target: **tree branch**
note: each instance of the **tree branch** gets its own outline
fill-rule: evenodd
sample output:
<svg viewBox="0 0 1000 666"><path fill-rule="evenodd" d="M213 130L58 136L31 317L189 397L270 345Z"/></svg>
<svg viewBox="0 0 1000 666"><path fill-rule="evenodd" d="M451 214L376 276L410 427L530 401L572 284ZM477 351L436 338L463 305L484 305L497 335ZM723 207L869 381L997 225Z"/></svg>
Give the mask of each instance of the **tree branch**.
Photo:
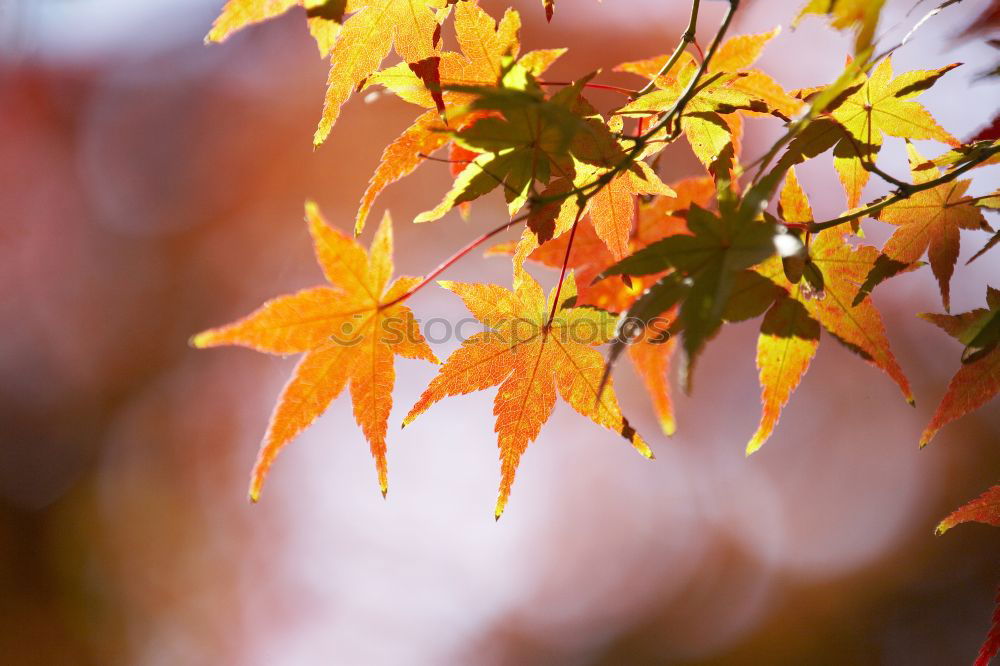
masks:
<svg viewBox="0 0 1000 666"><path fill-rule="evenodd" d="M875 213L891 205L908 198L913 194L946 184L1000 152L1000 145L987 150L962 166L935 179L921 183L909 185L908 190L898 192L866 207L826 221L808 223L809 232L817 232L837 226Z"/></svg>

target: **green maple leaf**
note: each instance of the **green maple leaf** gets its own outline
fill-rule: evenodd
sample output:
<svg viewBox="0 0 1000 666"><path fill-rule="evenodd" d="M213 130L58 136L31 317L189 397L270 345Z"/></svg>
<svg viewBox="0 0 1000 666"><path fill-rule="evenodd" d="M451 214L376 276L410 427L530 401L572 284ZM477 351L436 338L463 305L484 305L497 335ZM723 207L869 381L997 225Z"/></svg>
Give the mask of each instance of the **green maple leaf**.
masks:
<svg viewBox="0 0 1000 666"><path fill-rule="evenodd" d="M465 129L451 132L452 139L461 147L479 154L456 179L451 190L437 207L418 216L416 222L432 221L440 218L454 206L477 198L502 185L512 215L536 192L535 183L547 184L555 177L573 179L575 161L611 168L626 159L625 152L598 114L579 94L592 75L581 79L547 99L528 70L513 63L502 77L498 87L454 86L448 89L476 96L467 108L470 113L489 114Z"/></svg>
<svg viewBox="0 0 1000 666"><path fill-rule="evenodd" d="M651 287L622 318L622 322L647 320L660 314L680 302L678 325L683 333L683 345L689 365L704 346L705 342L717 332L723 322L734 284L748 268L766 259L774 253L775 225L758 220L742 207L725 206L719 216L692 203L687 219L689 233L669 236L624 259L603 272L598 279L616 275L650 275L672 270L667 276Z"/></svg>

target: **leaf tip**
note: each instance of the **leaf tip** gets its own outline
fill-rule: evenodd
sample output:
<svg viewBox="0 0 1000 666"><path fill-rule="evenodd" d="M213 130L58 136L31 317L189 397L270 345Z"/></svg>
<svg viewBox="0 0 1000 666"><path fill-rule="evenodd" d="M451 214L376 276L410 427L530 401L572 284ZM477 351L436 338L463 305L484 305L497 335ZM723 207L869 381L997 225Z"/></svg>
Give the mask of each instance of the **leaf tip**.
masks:
<svg viewBox="0 0 1000 666"><path fill-rule="evenodd" d="M209 331L204 331L189 338L189 345L197 349L203 349L211 345L213 334Z"/></svg>
<svg viewBox="0 0 1000 666"><path fill-rule="evenodd" d="M946 532L955 525L947 519L940 522L936 527L934 531L936 536L941 536Z"/></svg>

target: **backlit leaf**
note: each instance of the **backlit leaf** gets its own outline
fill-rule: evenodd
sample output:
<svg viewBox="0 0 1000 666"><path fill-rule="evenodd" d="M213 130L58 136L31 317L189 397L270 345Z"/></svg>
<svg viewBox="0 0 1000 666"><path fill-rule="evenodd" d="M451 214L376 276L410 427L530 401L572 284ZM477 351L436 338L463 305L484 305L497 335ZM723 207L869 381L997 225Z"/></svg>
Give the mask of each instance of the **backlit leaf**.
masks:
<svg viewBox="0 0 1000 666"><path fill-rule="evenodd" d="M438 362L422 337L410 310L400 303L386 306L420 281L416 278L400 277L391 283L393 239L390 217L386 214L367 253L358 243L330 227L314 204L308 203L306 212L318 262L332 287L317 287L274 299L242 320L193 336L192 345L201 348L235 344L271 354L304 353L277 403L253 470L249 493L253 502L258 500L267 472L281 449L318 418L350 382L354 416L370 445L383 495L387 492L386 426L391 408L394 379L394 354Z"/></svg>
<svg viewBox="0 0 1000 666"><path fill-rule="evenodd" d="M831 26L839 30L850 29L855 31L856 35L855 44L855 52L861 52L871 44L876 30L881 10L885 0L809 0L793 23L794 28L804 16L811 14L822 15L828 15Z"/></svg>
<svg viewBox="0 0 1000 666"><path fill-rule="evenodd" d="M771 322L765 320L758 346L758 362L763 392L764 410L760 427L748 445L748 453L758 449L766 440L777 421L781 408L804 374L819 342L819 329L802 318L803 314L829 332L849 349L883 371L896 382L908 402L914 403L910 386L891 350L880 315L867 294L855 303L857 289L880 257L875 248L864 246L853 248L847 244L840 229L828 229L812 236L808 246L809 256L802 282L791 284L779 259L775 256L756 269L784 290L788 298L799 304L802 309L778 301L772 309ZM790 170L781 194L781 208L787 222L806 222L812 219L811 208L795 176L794 170Z"/></svg>
<svg viewBox="0 0 1000 666"><path fill-rule="evenodd" d="M723 44L711 62L699 92L689 101L681 118L681 128L696 155L708 169L714 169L717 162L731 162L738 153L741 124L737 111L750 114L775 113L786 118L796 113L802 106L801 101L790 96L764 72L748 69L757 59L766 43L779 33L775 31L763 34L734 37ZM628 115L648 115L670 111L681 96L698 68L698 64L690 54L684 53L669 72L655 79L657 89L619 109L618 113ZM664 55L646 60L625 63L615 68L649 78L654 78L670 56Z"/></svg>
<svg viewBox="0 0 1000 666"><path fill-rule="evenodd" d="M926 446L943 426L990 402L1000 391L1000 344L987 338L985 346L977 350L976 357L965 361L950 382L943 398L931 420L921 436L920 445ZM979 309L957 315L935 314L922 314L921 317L933 323L967 346L985 331L990 336L990 326L996 326L997 316L1000 311L1000 290L987 288L987 309Z"/></svg>
<svg viewBox="0 0 1000 666"><path fill-rule="evenodd" d="M980 496L957 509L940 522L936 529L937 534L943 534L956 525L968 522L978 522L994 526L1000 527L1000 485L995 485Z"/></svg>
<svg viewBox="0 0 1000 666"><path fill-rule="evenodd" d="M322 118L314 136L314 145L324 143L339 116L341 107L361 84L378 69L382 61L392 49L407 63L414 64L439 55L434 36L439 23L435 10L443 10L447 5L447 0L357 0L350 3L349 10L353 12L346 20L331 53L331 63Z"/></svg>
<svg viewBox="0 0 1000 666"><path fill-rule="evenodd" d="M978 522L994 526L1000 526L1000 485L995 485L978 497L956 510L939 523L935 531L939 536L958 524L969 522ZM1000 591L998 591L995 601L996 606L987 635L974 663L974 666L988 666L991 661L1000 651Z"/></svg>
<svg viewBox="0 0 1000 666"><path fill-rule="evenodd" d="M279 16L293 7L300 6L305 8L309 29L315 40L322 56L329 54L340 31L347 0L228 0L206 38L206 42L222 42L236 32L250 25Z"/></svg>
<svg viewBox="0 0 1000 666"><path fill-rule="evenodd" d="M442 398L500 386L493 404L501 463L501 482L495 513L498 519L505 508L521 457L549 417L554 406L557 393L578 412L597 423L618 433L643 455L651 459L653 453L623 417L612 389L604 390L598 402L598 389L605 361L594 346L605 343L613 334L614 317L596 308L556 306L554 317L549 321L555 289L547 302L541 288L530 275L524 274L514 292L492 285L446 282L440 284L461 297L473 315L492 330L471 337L450 356L404 420L405 426ZM576 297L575 281L570 275L562 287L560 303Z"/></svg>
<svg viewBox="0 0 1000 666"><path fill-rule="evenodd" d="M614 263L615 259L594 229L589 216L580 221L566 266L575 271L580 288L576 303L598 307L613 312L621 312L632 306L645 289L657 282L657 277L637 277L630 280L612 279L592 282L600 272ZM644 332L643 337L630 343L627 348L628 356L650 394L657 417L664 432L671 436L677 429L667 375L676 345L676 338L664 335L668 323L676 319L676 313L666 313L657 325ZM636 228L630 239L630 250L635 251L669 235L687 233L686 221L682 217L692 203L707 207L714 194L714 185L710 177L687 179L670 185L676 197L657 197L648 203L640 203ZM566 259L568 235L564 234L536 248L527 258L559 271ZM515 254L519 243L508 243L491 248L488 254Z"/></svg>
<svg viewBox="0 0 1000 666"><path fill-rule="evenodd" d="M898 227L883 248L883 252L889 259L904 263L913 263L927 253L933 272L938 281L944 307L948 311L950 303L950 279L960 251L960 229L988 229L981 210L971 202L964 202L970 181L956 180L915 194L879 211L874 217ZM922 183L939 177L937 169L918 171L915 167L925 161L912 145L908 144L909 159L914 183Z"/></svg>

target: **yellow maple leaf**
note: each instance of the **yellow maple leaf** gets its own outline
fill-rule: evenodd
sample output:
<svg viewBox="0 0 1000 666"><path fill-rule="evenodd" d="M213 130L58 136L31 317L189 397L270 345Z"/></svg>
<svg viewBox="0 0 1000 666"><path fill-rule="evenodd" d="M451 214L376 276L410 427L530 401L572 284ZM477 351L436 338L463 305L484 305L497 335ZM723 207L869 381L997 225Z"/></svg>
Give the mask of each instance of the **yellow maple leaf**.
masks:
<svg viewBox="0 0 1000 666"><path fill-rule="evenodd" d="M378 69L390 50L394 50L406 63L417 64L439 57L435 36L436 31L448 5L448 0L358 0L348 3L347 12L353 12L345 22L331 53L331 63L322 118L314 136L314 145L324 143L339 116L341 107L361 84Z"/></svg>
<svg viewBox="0 0 1000 666"><path fill-rule="evenodd" d="M809 0L792 24L794 28L804 16L812 14L821 15L828 15L832 26L837 29L852 29L856 30L855 52L858 53L864 50L872 43L882 7L886 0Z"/></svg>
<svg viewBox="0 0 1000 666"><path fill-rule="evenodd" d="M514 291L493 285L441 281L441 285L459 295L473 315L491 330L472 336L450 356L404 420L404 427L441 398L500 386L493 404L501 463L501 480L495 515L498 519L506 505L521 456L551 415L557 393L578 412L598 424L617 432L645 457L652 458L652 451L622 415L613 388L607 386L598 399L605 359L593 346L607 342L614 334L615 320L612 314L594 308L561 306L577 294L575 280L568 276L558 297L560 304L552 308L559 289L554 289L548 301L537 282L525 272Z"/></svg>
<svg viewBox="0 0 1000 666"><path fill-rule="evenodd" d="M812 236L809 248L809 263L821 277L824 286L819 290L803 281L793 284L787 279L780 258L775 257L761 264L757 270L784 290L765 317L758 343L757 361L762 389L763 411L759 428L749 442L746 450L748 455L759 449L768 439L778 421L781 410L807 370L819 344L820 326L869 363L884 371L899 387L906 400L912 404L913 398L909 383L892 352L880 314L868 296L855 305L853 301L858 287L875 264L879 253L871 246L850 247L839 229L829 229ZM793 171L789 170L781 196L781 207L786 222L812 222L812 211Z"/></svg>
<svg viewBox="0 0 1000 666"><path fill-rule="evenodd" d="M342 0L228 0L206 38L206 42L222 42L238 31L250 25L276 17L297 6L305 8L309 29L317 43L321 55L325 56L329 54L340 31L346 2Z"/></svg>
<svg viewBox="0 0 1000 666"><path fill-rule="evenodd" d="M937 140L954 146L959 144L955 138L941 127L924 107L913 99L933 85L942 76L959 65L953 64L934 70L916 70L894 77L890 57L880 62L869 78L862 74L859 87L830 113L842 129L839 136L827 139L837 142L834 148L834 163L846 191L850 208L857 207L870 174L862 161L872 162L883 144L883 133L900 138ZM831 125L831 132L839 131L836 125Z"/></svg>

